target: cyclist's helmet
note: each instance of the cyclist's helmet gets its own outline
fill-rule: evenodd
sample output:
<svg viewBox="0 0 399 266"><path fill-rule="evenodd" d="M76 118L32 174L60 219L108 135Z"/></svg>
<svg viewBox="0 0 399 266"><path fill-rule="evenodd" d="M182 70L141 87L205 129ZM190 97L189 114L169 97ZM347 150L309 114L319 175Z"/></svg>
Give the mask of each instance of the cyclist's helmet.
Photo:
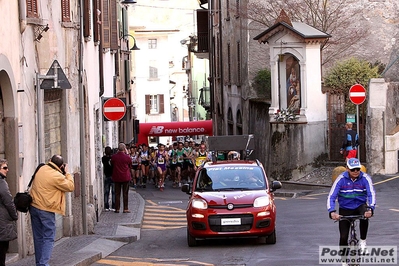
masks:
<svg viewBox="0 0 399 266"><path fill-rule="evenodd" d="M347 166L349 169L360 168L361 168L361 164L359 160L356 158L350 158L347 162Z"/></svg>

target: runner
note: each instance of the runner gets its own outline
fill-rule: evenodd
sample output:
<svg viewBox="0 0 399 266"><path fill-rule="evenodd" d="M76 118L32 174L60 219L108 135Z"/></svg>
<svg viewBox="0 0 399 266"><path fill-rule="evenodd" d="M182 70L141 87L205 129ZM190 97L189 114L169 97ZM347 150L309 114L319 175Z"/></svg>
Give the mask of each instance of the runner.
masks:
<svg viewBox="0 0 399 266"><path fill-rule="evenodd" d="M166 171L166 164L169 159L168 153L165 151L165 147L164 143L159 145L159 149L156 153L155 160L156 163L159 180L158 185L160 189L160 191L163 191L164 190L164 186Z"/></svg>
<svg viewBox="0 0 399 266"><path fill-rule="evenodd" d="M143 184L146 184L149 173L150 157L150 156L147 143L146 145L144 142L142 145L142 150L140 155L141 163L141 172L143 180Z"/></svg>
<svg viewBox="0 0 399 266"><path fill-rule="evenodd" d="M194 156L195 164L195 169L196 171L197 167L201 166L204 162L208 160L208 151L207 153L205 144L201 144L200 146L199 144L199 150L195 152L195 158Z"/></svg>
<svg viewBox="0 0 399 266"><path fill-rule="evenodd" d="M141 186L145 187L145 185L143 186L138 179L139 177L139 165L140 157L138 152L137 151L137 147L134 145L130 147L130 155L132 162L132 167L131 172L133 183L133 187L136 188L137 186L137 181L139 181L139 182L138 186L141 187Z"/></svg>
<svg viewBox="0 0 399 266"><path fill-rule="evenodd" d="M182 186L181 182L183 166L184 159L183 155L184 155L183 147L183 143L182 142L178 142L178 147L176 151L177 161L176 169L177 175L178 186L180 187Z"/></svg>
<svg viewBox="0 0 399 266"><path fill-rule="evenodd" d="M171 149L169 151L169 167L171 179L173 183L172 187L176 187L178 183L177 174L177 153L178 143L176 142L174 142Z"/></svg>

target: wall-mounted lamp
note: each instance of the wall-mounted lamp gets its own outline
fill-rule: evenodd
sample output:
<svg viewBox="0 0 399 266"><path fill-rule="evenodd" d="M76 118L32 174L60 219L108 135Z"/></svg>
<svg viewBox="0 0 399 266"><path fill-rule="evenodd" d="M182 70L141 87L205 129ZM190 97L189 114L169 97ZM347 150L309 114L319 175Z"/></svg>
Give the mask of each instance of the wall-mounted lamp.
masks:
<svg viewBox="0 0 399 266"><path fill-rule="evenodd" d="M140 50L140 48L138 48L136 44L136 40L132 35L128 34L124 35L121 39L124 39L125 37L129 37L133 38L134 42L134 43L133 47L129 49L129 50L133 51L131 50Z"/></svg>
<svg viewBox="0 0 399 266"><path fill-rule="evenodd" d="M124 0L120 2L120 3L124 5L129 4L134 4L138 3L134 0Z"/></svg>
<svg viewBox="0 0 399 266"><path fill-rule="evenodd" d="M40 26L36 26L34 30L35 38L34 40L38 42L39 42L42 37L43 37L42 33L45 32L47 32L49 29L48 23L47 25Z"/></svg>

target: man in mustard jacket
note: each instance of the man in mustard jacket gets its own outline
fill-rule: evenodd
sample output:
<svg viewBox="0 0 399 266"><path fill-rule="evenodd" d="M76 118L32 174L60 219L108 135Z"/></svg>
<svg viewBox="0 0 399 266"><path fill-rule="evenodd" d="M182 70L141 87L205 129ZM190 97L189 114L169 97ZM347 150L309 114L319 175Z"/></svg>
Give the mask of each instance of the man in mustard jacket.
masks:
<svg viewBox="0 0 399 266"><path fill-rule="evenodd" d="M65 192L72 192L74 189L74 181L72 175L68 173L62 157L59 155L55 155L51 158L50 162L40 168L36 174L33 181L30 193L32 197L33 201L30 207L30 211L34 243L36 266L48 266L53 248L56 229L55 218L55 212L61 215L65 215L65 201L66 203Z"/></svg>

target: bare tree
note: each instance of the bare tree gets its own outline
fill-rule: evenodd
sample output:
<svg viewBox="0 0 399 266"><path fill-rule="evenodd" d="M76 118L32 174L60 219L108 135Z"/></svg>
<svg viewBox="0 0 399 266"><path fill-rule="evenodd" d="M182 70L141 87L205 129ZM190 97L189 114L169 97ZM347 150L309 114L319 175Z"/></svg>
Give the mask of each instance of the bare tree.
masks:
<svg viewBox="0 0 399 266"><path fill-rule="evenodd" d="M259 26L268 28L274 24L282 9L286 12L292 21L305 23L332 36L322 45L323 55L323 65L327 64L347 56L353 53L353 45L357 44L367 36L368 32L367 28L362 27L361 6L352 4L359 1L354 0L282 0L276 1L250 0L246 11L244 15L251 21L256 22L250 25L256 25L256 29L259 30Z"/></svg>

